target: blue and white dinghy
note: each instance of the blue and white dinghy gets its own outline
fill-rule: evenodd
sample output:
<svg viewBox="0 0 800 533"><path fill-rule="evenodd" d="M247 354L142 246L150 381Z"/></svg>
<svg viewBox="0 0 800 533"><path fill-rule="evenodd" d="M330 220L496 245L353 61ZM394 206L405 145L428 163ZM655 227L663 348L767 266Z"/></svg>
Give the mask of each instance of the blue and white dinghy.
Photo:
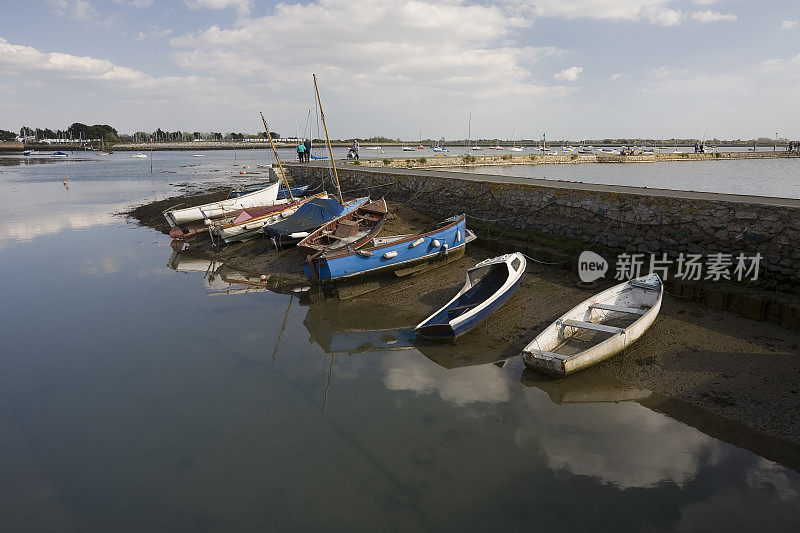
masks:
<svg viewBox="0 0 800 533"><path fill-rule="evenodd" d="M584 301L566 313L541 333L522 350L523 361L528 368L554 376L561 377L577 372L618 353L638 339L652 324L659 312L663 295L663 285L657 274L650 274L615 286Z"/></svg>
<svg viewBox="0 0 800 533"><path fill-rule="evenodd" d="M414 330L417 336L430 339L453 339L465 333L480 323L502 306L518 287L526 268L525 256L517 252L482 261L467 271L466 283L456 296L431 316L418 325Z"/></svg>
<svg viewBox="0 0 800 533"><path fill-rule="evenodd" d="M464 246L476 238L474 234L466 229L466 218L464 214L444 220L435 230L426 233L374 238L368 246L359 250L346 250L333 253L328 253L309 258L303 268L305 275L312 281L328 282L383 272L396 271L410 268L421 263L432 262L454 253L463 251Z"/></svg>

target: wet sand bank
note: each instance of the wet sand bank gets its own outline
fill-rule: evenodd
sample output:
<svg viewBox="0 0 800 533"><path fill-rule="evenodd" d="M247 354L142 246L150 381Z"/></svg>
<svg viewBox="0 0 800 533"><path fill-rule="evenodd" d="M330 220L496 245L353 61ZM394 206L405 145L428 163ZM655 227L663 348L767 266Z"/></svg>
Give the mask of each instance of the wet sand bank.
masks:
<svg viewBox="0 0 800 533"><path fill-rule="evenodd" d="M713 414L721 420L728 420L750 431L783 441L782 456L800 456L800 335L774 324L754 321L665 295L660 316L642 339L622 353L582 373L583 379L611 377L639 389L645 389ZM516 294L494 316L450 346L415 344L415 348L436 362L447 367L490 362L515 357L526 343L567 309L603 288L599 286L588 291L577 288L574 275L529 262L528 272ZM464 256L445 266L385 285L382 289L351 299L313 303L320 316L347 316L352 326L370 330L370 316L384 314L380 326L385 327L387 313L394 328L413 327L416 322L446 302L464 283L464 271L482 259L498 254L481 248L480 239L469 246ZM300 273L301 259L293 248L275 252L270 242L263 238L214 250L208 238L200 236L187 239L188 249L232 267L285 280L288 285L306 282ZM223 188L189 196L179 196L135 208L128 214L140 223L167 234L169 227L160 212L176 203L198 204L226 197L230 189ZM428 229L439 220L399 204L390 203L391 216L382 234L406 233Z"/></svg>

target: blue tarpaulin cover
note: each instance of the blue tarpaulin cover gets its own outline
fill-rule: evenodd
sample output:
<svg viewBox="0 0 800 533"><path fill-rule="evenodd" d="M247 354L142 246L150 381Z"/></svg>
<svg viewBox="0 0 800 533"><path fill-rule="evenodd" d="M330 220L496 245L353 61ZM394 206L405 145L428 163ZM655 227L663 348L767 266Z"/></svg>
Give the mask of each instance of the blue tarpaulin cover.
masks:
<svg viewBox="0 0 800 533"><path fill-rule="evenodd" d="M299 232L309 232L330 221L339 216L344 210L341 204L337 201L333 199L325 199L319 198L311 200L303 205L293 214L284 220L275 224L265 227L265 231L270 237L277 238Z"/></svg>

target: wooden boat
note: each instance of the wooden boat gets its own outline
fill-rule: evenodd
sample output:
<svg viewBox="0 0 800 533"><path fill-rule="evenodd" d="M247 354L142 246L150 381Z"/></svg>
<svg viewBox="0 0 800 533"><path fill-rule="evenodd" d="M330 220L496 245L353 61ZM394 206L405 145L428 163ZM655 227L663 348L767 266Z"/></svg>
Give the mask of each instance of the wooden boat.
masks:
<svg viewBox="0 0 800 533"><path fill-rule="evenodd" d="M396 272L410 269L421 263L436 261L463 249L465 245L475 239L475 235L466 230L465 214L444 220L435 230L426 233L373 238L367 246L358 250L344 250L337 253L326 253L309 259L303 267L305 275L312 281L326 282L385 272Z"/></svg>
<svg viewBox="0 0 800 533"><path fill-rule="evenodd" d="M311 232L323 225L342 217L364 205L370 200L367 196L341 204L332 198L324 199L320 198L311 200L303 205L292 215L277 223L264 227L264 232L272 239L275 246L279 247L296 243L308 236Z"/></svg>
<svg viewBox="0 0 800 533"><path fill-rule="evenodd" d="M227 243L245 241L254 238L263 233L263 228L276 223L294 214L303 204L314 199L325 199L329 197L325 191L316 195L297 199L293 202L266 207L245 209L233 219L222 224L215 224L210 230L213 237L220 239Z"/></svg>
<svg viewBox="0 0 800 533"><path fill-rule="evenodd" d="M522 350L523 360L527 367L553 376L562 377L581 370L616 354L638 339L652 324L660 309L663 293L663 284L656 273L617 285L586 300L567 312L541 333Z"/></svg>
<svg viewBox="0 0 800 533"><path fill-rule="evenodd" d="M247 194L217 202L181 209L170 209L163 212L164 216L171 226L177 226L194 221L204 221L224 216L248 208L263 206L272 206L279 202L288 203L287 200L276 201L280 183L275 182L257 191Z"/></svg>
<svg viewBox="0 0 800 533"><path fill-rule="evenodd" d="M433 339L452 339L465 333L480 323L502 306L518 287L526 268L526 260L522 253L516 252L482 261L468 270L464 287L446 304L416 327L415 332L418 337Z"/></svg>
<svg viewBox="0 0 800 533"><path fill-rule="evenodd" d="M323 254L334 254L338 252L346 252L359 249L365 245L379 233L388 215L388 208L385 200L381 199L364 204L356 209L321 226L297 244L298 253L308 256L317 256Z"/></svg>

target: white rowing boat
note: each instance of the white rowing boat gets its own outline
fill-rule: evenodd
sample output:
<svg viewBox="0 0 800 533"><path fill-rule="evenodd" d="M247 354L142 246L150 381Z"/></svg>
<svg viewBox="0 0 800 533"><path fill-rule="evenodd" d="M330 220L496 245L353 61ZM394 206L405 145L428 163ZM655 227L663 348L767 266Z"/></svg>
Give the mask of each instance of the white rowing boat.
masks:
<svg viewBox="0 0 800 533"><path fill-rule="evenodd" d="M652 324L659 312L663 295L663 284L656 273L617 285L586 300L567 312L541 333L522 350L523 361L527 367L547 374L562 377L577 372L618 353L637 340Z"/></svg>
<svg viewBox="0 0 800 533"><path fill-rule="evenodd" d="M276 200L280 182L275 182L264 188L251 193L221 201L188 208L167 210L163 214L171 226L178 226L189 222L217 218L243 209L264 206L271 206L280 203L288 203L288 200Z"/></svg>

